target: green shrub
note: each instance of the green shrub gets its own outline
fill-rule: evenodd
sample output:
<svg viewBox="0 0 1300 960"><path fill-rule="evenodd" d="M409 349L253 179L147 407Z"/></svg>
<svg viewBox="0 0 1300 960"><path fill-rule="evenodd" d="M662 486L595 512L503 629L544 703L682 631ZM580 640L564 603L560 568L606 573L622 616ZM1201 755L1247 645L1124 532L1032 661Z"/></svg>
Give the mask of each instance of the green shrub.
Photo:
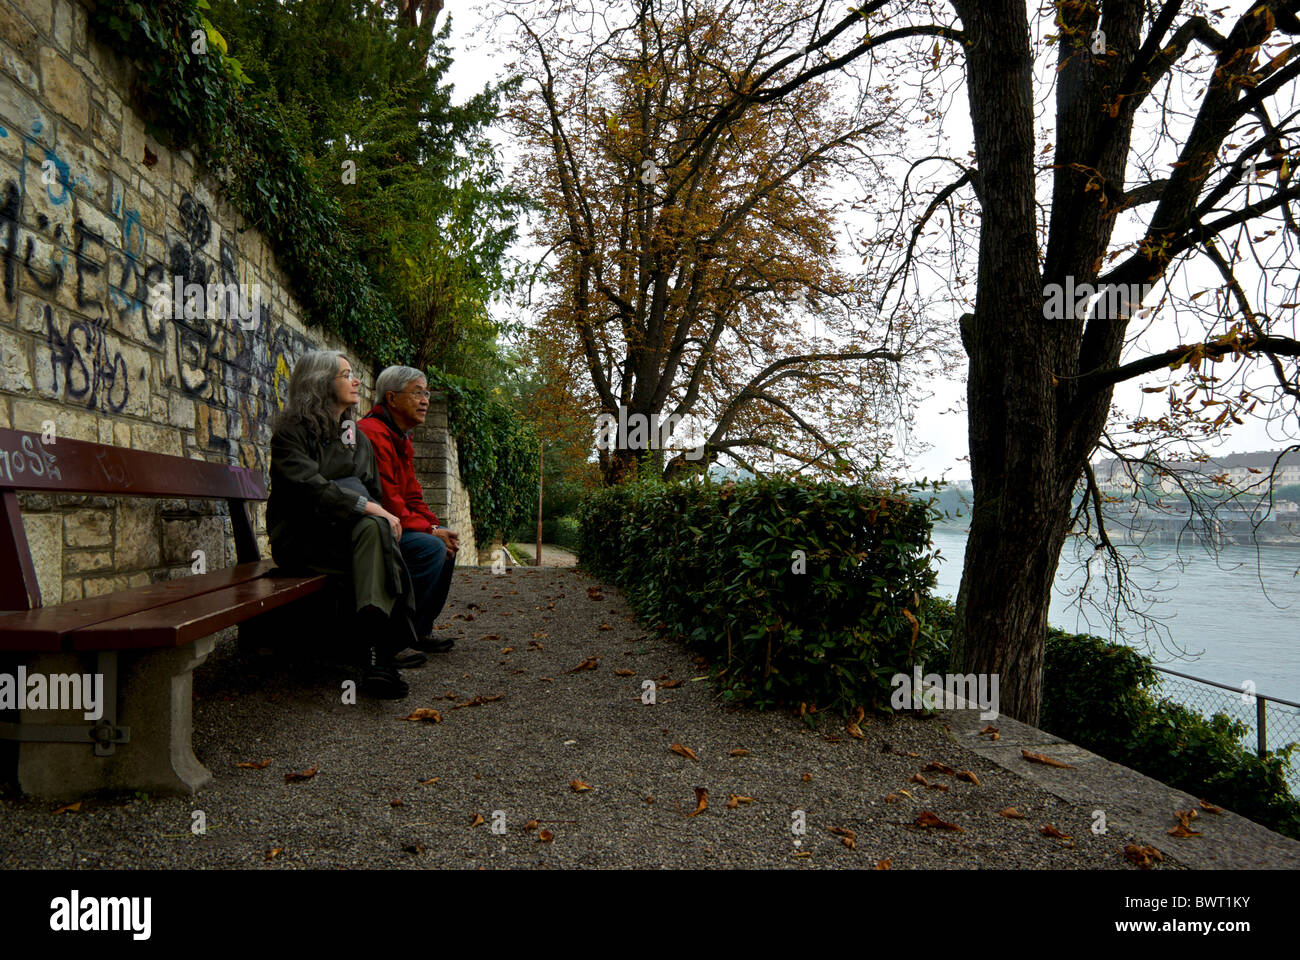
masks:
<svg viewBox="0 0 1300 960"><path fill-rule="evenodd" d="M1043 699L1039 725L1042 729L1193 795L1225 807L1288 836L1300 839L1300 802L1291 793L1286 780L1286 766L1292 746L1259 757L1241 745L1240 739L1247 731L1245 725L1220 712L1209 719L1154 692L1159 677L1148 658L1129 647L1089 635L1076 635L1053 629L1048 632L1044 657ZM945 641L953 626L954 610L949 602L931 597L928 614Z"/></svg>
<svg viewBox="0 0 1300 960"><path fill-rule="evenodd" d="M906 498L901 490L880 491L829 483L767 478L739 485L689 481L671 484L644 481L601 490L584 500L579 516L578 551L581 565L593 575L620 585L638 614L707 657L727 699L761 708L802 702L846 716L860 706L874 709L888 704L891 676L946 656L920 606L934 579L927 552L931 519L925 504Z"/></svg>

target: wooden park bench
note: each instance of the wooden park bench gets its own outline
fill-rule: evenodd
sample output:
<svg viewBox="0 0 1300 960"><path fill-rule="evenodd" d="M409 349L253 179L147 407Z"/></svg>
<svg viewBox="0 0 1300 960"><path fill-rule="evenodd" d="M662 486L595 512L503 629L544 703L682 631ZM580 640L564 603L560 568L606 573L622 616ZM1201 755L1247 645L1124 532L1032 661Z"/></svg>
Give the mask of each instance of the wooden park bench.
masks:
<svg viewBox="0 0 1300 960"><path fill-rule="evenodd" d="M0 713L0 743L0 755L24 794L48 798L69 798L102 788L192 793L210 781L212 776L194 755L191 742L192 671L214 649L214 633L322 590L325 576L268 576L275 564L261 560L245 503L267 499L260 475L250 469L61 438L44 444L41 434L0 429L0 612L0 673L38 675L100 674L103 678L103 712L96 722L86 721L82 710L30 709ZM16 496L18 490L139 497L226 499L237 552L237 566L44 607Z"/></svg>

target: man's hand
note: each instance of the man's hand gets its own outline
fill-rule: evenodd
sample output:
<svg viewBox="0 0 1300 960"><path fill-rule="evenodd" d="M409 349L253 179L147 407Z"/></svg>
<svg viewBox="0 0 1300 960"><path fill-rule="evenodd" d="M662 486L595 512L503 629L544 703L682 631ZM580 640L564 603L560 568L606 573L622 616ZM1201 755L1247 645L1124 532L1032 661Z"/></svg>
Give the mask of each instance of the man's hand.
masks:
<svg viewBox="0 0 1300 960"><path fill-rule="evenodd" d="M443 541L449 553L453 555L458 551L459 545L459 538L457 533L451 530L444 528L438 528L430 531L432 535Z"/></svg>

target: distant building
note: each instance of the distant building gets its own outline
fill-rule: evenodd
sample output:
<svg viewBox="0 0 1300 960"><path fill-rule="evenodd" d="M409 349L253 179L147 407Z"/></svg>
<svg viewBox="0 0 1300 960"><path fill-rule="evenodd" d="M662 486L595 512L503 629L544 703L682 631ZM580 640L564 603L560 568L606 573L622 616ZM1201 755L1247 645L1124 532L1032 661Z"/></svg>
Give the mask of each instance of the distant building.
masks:
<svg viewBox="0 0 1300 960"><path fill-rule="evenodd" d="M1112 495L1132 494L1138 485L1148 490L1172 493L1179 490L1179 482L1170 474L1176 474L1183 484L1190 487L1215 485L1214 478L1225 478L1231 486L1238 488L1260 484L1260 491L1277 461L1274 485L1300 484L1300 451L1289 452L1278 461L1279 450L1216 456L1205 461L1166 461L1156 467L1143 464L1130 464L1117 460L1102 460L1092 465L1101 492Z"/></svg>

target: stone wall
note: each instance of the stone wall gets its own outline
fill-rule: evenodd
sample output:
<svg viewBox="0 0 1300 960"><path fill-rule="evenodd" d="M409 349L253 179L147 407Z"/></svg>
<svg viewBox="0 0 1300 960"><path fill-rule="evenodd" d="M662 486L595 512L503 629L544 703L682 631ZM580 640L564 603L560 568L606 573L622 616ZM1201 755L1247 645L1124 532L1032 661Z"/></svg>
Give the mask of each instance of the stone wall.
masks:
<svg viewBox="0 0 1300 960"><path fill-rule="evenodd" d="M357 355L338 339L310 326L267 240L215 194L215 184L188 150L172 151L150 137L128 99L130 67L88 35L86 9L76 0L3 0L0 4L0 367L0 427L41 432L52 423L58 436L254 467L267 476L273 415L282 407L294 362L306 351L323 347ZM20 502L46 605L191 573L191 551L205 549L209 570L234 563L234 547L224 503L25 495ZM150 289L175 277L188 284L241 284L260 293L261 308L248 320L219 318L215 309L198 318L159 319L150 308ZM448 517L459 518L464 502L452 442L442 441L448 455L427 460L453 468L451 478L424 476L426 488L446 491ZM369 408L374 372L355 358L364 410ZM262 505L253 516L262 556L269 556Z"/></svg>
<svg viewBox="0 0 1300 960"><path fill-rule="evenodd" d="M480 560L470 516L470 502L468 492L460 478L458 443L448 427L446 395L435 393L431 396L429 411L424 424L416 428L413 437L416 471L423 487L425 501L439 518L442 524L458 532L461 546L456 561L458 566L477 565Z"/></svg>

